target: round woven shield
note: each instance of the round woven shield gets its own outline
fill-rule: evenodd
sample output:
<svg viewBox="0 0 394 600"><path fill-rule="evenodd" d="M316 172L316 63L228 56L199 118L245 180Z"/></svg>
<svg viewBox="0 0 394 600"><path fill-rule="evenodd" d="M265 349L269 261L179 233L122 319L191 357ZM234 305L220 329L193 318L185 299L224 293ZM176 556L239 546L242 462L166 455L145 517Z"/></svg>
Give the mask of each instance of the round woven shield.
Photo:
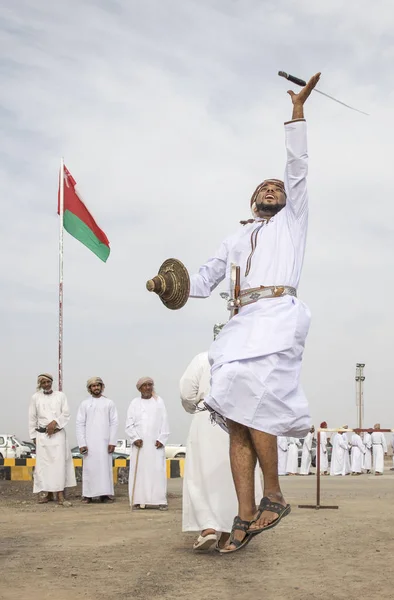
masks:
<svg viewBox="0 0 394 600"><path fill-rule="evenodd" d="M190 289L190 280L188 272L186 268L181 261L172 258L164 261L159 270L158 275L154 277L146 283L148 291L154 292L158 295L165 306L172 310L176 310L182 308L186 303L189 297Z"/></svg>

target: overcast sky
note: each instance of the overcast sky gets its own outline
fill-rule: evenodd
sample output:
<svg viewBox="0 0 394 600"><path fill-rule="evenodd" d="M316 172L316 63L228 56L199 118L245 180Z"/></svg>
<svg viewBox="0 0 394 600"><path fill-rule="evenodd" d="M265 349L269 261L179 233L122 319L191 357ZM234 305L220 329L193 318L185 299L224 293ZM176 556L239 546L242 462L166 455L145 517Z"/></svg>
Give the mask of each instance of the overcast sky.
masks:
<svg viewBox="0 0 394 600"><path fill-rule="evenodd" d="M56 213L58 167L62 154L90 211L111 241L111 256L106 264L65 233L64 388L72 407L71 437L78 403L86 397L86 379L97 374L106 382L106 394L116 402L120 415L119 437L123 437L127 406L136 393L135 382L141 375L152 375L169 411L172 443L185 443L190 416L182 411L177 383L189 361L211 343L213 323L229 318L218 288L208 300L191 300L181 311L168 311L144 285L167 257L178 257L193 273L228 234L236 230L240 219L249 217L249 197L258 183L266 177L282 177L285 159L283 122L291 117L291 100L286 94L289 84L276 73L282 69L304 79L321 70L320 89L371 114L368 118L314 93L308 101L310 222L307 249L299 295L312 309L312 323L304 359L303 380L315 424L326 419L330 426L355 425L355 363L365 362L365 421L368 426L379 420L384 427L394 427L393 394L393 355L394 229L393 188L394 14L391 0L330 0L69 0L63 3L44 0L21 0L1 5L0 175L2 212L0 232L1 385L0 431L27 438L27 408L40 371L57 372L58 217Z"/></svg>

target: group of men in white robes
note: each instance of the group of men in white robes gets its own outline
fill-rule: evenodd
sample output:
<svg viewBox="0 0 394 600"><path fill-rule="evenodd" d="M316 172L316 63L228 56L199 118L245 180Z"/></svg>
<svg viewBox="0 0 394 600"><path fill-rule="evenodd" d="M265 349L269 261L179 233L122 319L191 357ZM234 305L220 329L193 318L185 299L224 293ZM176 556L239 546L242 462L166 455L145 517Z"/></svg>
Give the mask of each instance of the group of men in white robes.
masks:
<svg viewBox="0 0 394 600"><path fill-rule="evenodd" d="M341 475L344 476L351 474L354 476L360 475L365 472L368 474L372 472L376 475L382 475L384 471L384 457L387 453L387 444L384 433L378 431L368 432L364 432L362 436L356 431L353 432L350 440L346 431L334 433L331 439L332 447L332 453L330 471L330 475L335 476ZM379 423L374 425L374 430L378 430L381 428ZM348 429L347 424L341 429Z"/></svg>
<svg viewBox="0 0 394 600"><path fill-rule="evenodd" d="M130 504L134 507L156 506L162 509L167 508L167 486L165 456L165 446L169 433L167 414L163 400L154 393L154 381L149 377L143 377L136 383L141 396L131 401L127 416L126 431L132 443L129 478ZM59 504L65 504L64 489L76 485L74 466L65 428L71 417L65 393L52 391L53 377L45 373L38 376L36 393L32 397L29 408L29 433L36 446L36 462L33 491L39 494L39 503L46 503L55 498ZM87 382L88 397L79 406L76 422L76 433L79 449L83 457L82 490L82 502L89 505L95 497L102 502L114 502L112 455L117 443L118 415L115 403L104 395L105 386L101 377L92 377Z"/></svg>

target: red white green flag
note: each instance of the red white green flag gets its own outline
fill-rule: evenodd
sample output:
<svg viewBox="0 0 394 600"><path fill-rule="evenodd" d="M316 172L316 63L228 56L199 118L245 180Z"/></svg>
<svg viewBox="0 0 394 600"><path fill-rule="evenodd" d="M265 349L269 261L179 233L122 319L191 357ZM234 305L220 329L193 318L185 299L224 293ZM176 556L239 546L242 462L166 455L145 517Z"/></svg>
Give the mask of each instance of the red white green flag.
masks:
<svg viewBox="0 0 394 600"><path fill-rule="evenodd" d="M64 203L63 226L68 233L87 247L103 261L106 262L110 253L110 246L108 238L100 228L80 197L75 188L76 182L64 164ZM58 213L60 216L60 189L59 187L58 204Z"/></svg>

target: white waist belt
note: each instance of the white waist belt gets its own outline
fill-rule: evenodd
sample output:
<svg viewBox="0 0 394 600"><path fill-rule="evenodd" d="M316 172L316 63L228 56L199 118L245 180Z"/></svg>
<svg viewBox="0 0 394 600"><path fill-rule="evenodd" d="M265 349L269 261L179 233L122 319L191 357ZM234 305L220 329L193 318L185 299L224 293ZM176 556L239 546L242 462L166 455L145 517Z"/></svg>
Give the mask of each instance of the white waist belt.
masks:
<svg viewBox="0 0 394 600"><path fill-rule="evenodd" d="M261 299L268 298L281 297L287 295L297 297L297 290L290 286L261 286L258 288L254 288L246 290L241 290L238 300L238 305L242 307L243 306L253 303Z"/></svg>

